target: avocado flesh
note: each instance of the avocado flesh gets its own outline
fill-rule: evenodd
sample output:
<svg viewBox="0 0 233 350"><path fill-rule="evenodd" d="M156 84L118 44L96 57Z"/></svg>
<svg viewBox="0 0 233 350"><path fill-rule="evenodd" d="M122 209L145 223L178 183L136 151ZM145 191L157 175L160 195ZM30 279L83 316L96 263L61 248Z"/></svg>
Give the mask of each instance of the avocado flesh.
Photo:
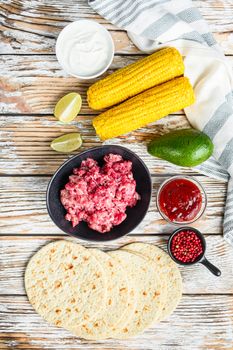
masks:
<svg viewBox="0 0 233 350"><path fill-rule="evenodd" d="M192 167L196 166L200 164L206 160L212 155L214 146L210 138L206 134L194 129L190 128L181 130L173 131L160 137L156 138L148 144L148 151L151 155L168 161L179 166Z"/></svg>

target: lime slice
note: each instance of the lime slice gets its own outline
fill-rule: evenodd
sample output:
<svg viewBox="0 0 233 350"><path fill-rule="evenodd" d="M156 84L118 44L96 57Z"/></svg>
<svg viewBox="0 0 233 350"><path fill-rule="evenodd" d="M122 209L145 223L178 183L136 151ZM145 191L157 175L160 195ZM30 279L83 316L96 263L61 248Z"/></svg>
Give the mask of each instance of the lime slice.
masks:
<svg viewBox="0 0 233 350"><path fill-rule="evenodd" d="M77 115L81 109L82 101L80 94L72 92L62 97L57 103L54 110L54 114L56 118L60 121L64 123L68 123L72 121Z"/></svg>
<svg viewBox="0 0 233 350"><path fill-rule="evenodd" d="M73 152L74 151L81 147L82 143L82 139L80 134L78 133L70 133L61 136L53 140L50 145L52 149L58 152L67 153Z"/></svg>

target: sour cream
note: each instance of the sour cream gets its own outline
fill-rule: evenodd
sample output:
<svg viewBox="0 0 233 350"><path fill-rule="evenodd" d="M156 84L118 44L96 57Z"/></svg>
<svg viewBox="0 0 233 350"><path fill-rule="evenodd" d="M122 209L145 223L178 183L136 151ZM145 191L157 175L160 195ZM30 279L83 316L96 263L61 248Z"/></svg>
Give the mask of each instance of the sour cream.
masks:
<svg viewBox="0 0 233 350"><path fill-rule="evenodd" d="M110 34L104 27L95 21L87 20L78 20L66 26L59 34L56 44L56 53L58 61L64 70L68 73L79 78L88 79L96 77L105 72L112 62L114 54L114 45Z"/></svg>

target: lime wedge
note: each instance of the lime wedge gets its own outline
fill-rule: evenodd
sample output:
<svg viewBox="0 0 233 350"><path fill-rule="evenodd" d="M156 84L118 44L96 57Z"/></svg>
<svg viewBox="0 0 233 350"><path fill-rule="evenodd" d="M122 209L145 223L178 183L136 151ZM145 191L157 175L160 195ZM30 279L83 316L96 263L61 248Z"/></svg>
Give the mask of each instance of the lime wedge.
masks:
<svg viewBox="0 0 233 350"><path fill-rule="evenodd" d="M82 143L82 139L80 134L78 133L70 133L61 136L53 140L50 145L52 149L58 152L67 153L73 152L74 151L81 147Z"/></svg>
<svg viewBox="0 0 233 350"><path fill-rule="evenodd" d="M57 103L54 110L54 114L56 118L60 121L64 123L68 123L72 121L77 115L81 109L82 101L80 94L72 92L62 97Z"/></svg>

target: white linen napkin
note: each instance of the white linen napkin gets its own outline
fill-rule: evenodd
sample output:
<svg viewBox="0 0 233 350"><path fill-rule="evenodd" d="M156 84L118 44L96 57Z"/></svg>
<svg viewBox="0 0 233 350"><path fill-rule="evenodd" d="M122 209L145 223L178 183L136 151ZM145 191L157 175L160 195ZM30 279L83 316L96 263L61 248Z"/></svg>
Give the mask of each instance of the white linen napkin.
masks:
<svg viewBox="0 0 233 350"><path fill-rule="evenodd" d="M222 180L229 181L227 198L224 217L224 238L233 246L233 79L231 69L227 61L209 30L199 11L190 0L89 0L90 6L103 17L117 26L127 31L130 38L139 49L148 53L152 52L159 48L170 46L176 47L184 57L185 67L185 74L190 80L194 88L196 99L195 104L185 109L185 113L191 125L209 135L215 146L213 157L197 167L202 173Z"/></svg>

